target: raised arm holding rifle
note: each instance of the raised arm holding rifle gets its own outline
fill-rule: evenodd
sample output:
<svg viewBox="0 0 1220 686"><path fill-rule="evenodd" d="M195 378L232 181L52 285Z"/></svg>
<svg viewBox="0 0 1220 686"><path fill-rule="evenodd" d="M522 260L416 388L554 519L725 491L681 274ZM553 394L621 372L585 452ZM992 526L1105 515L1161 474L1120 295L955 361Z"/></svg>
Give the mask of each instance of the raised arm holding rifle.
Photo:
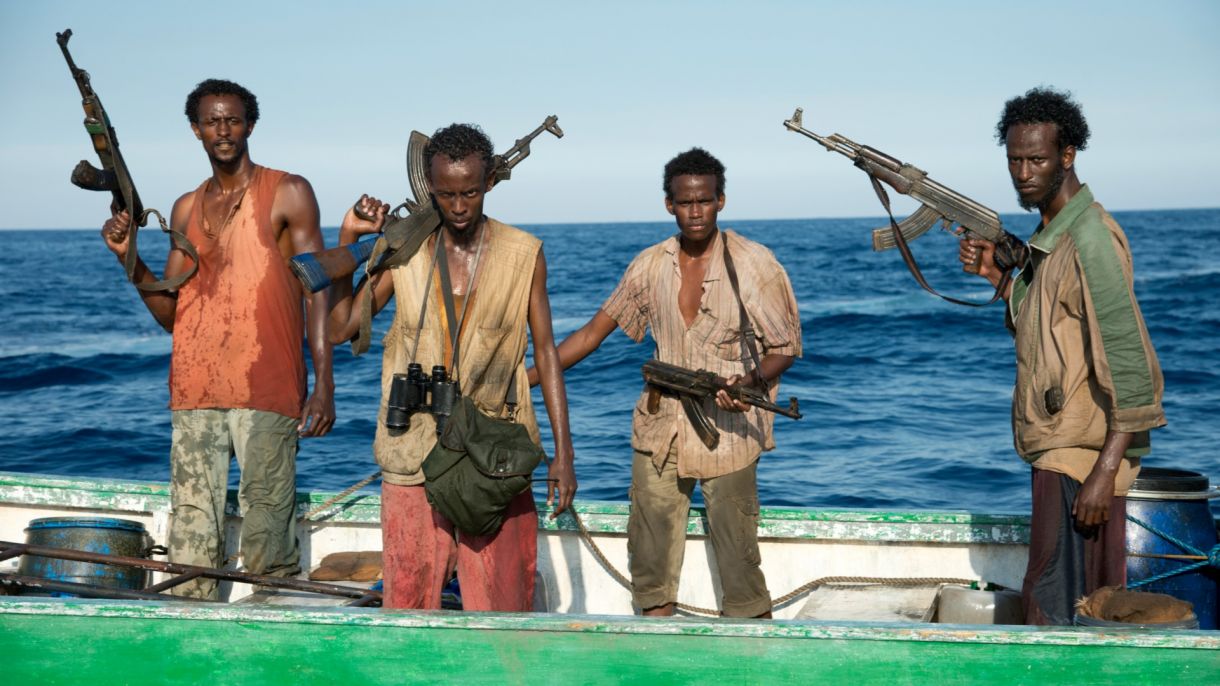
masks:
<svg viewBox="0 0 1220 686"><path fill-rule="evenodd" d="M235 454L241 471L239 498L243 516L240 550L243 568L254 573L290 576L299 572L299 549L295 533L295 462L299 438L326 435L335 421L331 353L326 331L328 304L326 291L306 296L287 264L291 255L323 248L318 208L310 183L302 177L254 164L248 146L259 115L257 99L248 89L230 81L210 79L200 83L187 97L184 112L210 163L212 173L196 189L178 198L170 221L198 248L198 258L177 247L169 252L164 278L181 284L172 290L139 290L146 306L161 326L173 334L170 380L170 405L174 430L170 456L172 514L168 541L171 561L215 568L225 564L225 489L231 459ZM129 265L134 253L133 213L117 209L101 230L107 247ZM175 587L174 592L197 597L218 597L215 580L202 580ZM141 260L135 259L132 277L138 287L155 279ZM307 334L315 386L310 394L302 344Z"/></svg>
<svg viewBox="0 0 1220 686"><path fill-rule="evenodd" d="M409 138L407 156L407 174L414 199L408 198L393 209L364 195L354 204L341 229L339 246L325 251L296 255L290 263L294 272L308 291L316 292L328 286L333 286L332 339L335 343L351 341L353 353L359 355L368 350L372 315L384 305L388 294L378 303L372 285L381 281L375 277L390 268L409 261L426 239L440 229L443 218L431 197L425 152L430 142L429 137L414 130ZM530 155L532 141L546 131L561 139L564 134L555 115L550 115L535 129L519 140L506 152L491 158L491 186L511 178L513 168ZM367 260L364 273L371 281L370 288L352 295L351 278ZM362 239L367 232L374 235Z"/></svg>
<svg viewBox="0 0 1220 686"><path fill-rule="evenodd" d="M890 226L876 229L871 233L875 252L898 247L911 274L923 289L952 303L970 306L987 305L1003 297L1013 270L1023 265L1027 251L1024 241L1004 230L996 212L933 180L922 170L868 146L861 145L838 133L823 137L803 127L803 110L798 107L792 117L784 122L785 128L813 140L829 151L842 154L868 175L874 190L890 219ZM947 231L956 225L958 234L987 240L996 246L993 268L998 277L993 283L997 288L993 297L985 303L974 303L939 294L924 278L907 244L922 235L939 222ZM902 195L908 195L922 203L920 208L901 222L896 221L891 213L889 199L883 183ZM980 267L976 261L965 266L966 271L977 273Z"/></svg>
<svg viewBox="0 0 1220 686"><path fill-rule="evenodd" d="M657 345L656 359L643 367L646 383L633 412L632 508L627 530L634 603L647 615L671 615L675 608L691 496L697 482L702 485L723 594L721 609L727 617L770 617L771 600L760 565L756 535L758 508L756 473L759 454L774 447L772 432L773 414L756 406L774 403L780 376L801 354L800 319L787 273L766 247L717 226L717 217L725 202L723 164L698 147L676 156L666 165L663 180L666 209L675 217L679 233L641 252L630 264L617 287L590 321L558 345L559 360L565 369L587 356L617 327L638 343L650 328Z"/></svg>
<svg viewBox="0 0 1220 686"><path fill-rule="evenodd" d="M170 229L160 211L144 208L120 150L117 135L100 98L94 90L88 73L77 66L68 48L72 29L56 34L56 39L75 83L82 97L82 107L86 116L83 124L102 165L100 169L82 159L73 170L70 179L73 184L86 190L111 192L112 198L111 209L128 218L130 238L120 257L129 281L135 285L161 325L166 329L167 306L172 306L172 297L153 295L175 290L195 272L198 258L195 248L182 232ZM184 256L187 260L175 259L173 273L167 273L159 280L139 258L135 238L138 228L145 226L149 216L156 215L162 231L170 235L172 244L171 256Z"/></svg>

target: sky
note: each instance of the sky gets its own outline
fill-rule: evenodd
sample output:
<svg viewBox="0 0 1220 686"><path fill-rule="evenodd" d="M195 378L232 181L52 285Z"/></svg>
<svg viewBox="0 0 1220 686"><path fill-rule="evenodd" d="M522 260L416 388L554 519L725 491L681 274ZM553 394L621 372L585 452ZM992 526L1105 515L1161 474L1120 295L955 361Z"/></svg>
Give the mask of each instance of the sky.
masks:
<svg viewBox="0 0 1220 686"><path fill-rule="evenodd" d="M1094 137L1076 160L1079 174L1109 210L1220 207L1214 180L1220 138L1220 2L1177 0L1153 2L820 2L808 1L576 2L258 2L234 3L25 1L0 0L0 99L7 124L0 128L0 228L82 228L99 226L108 215L109 195L78 190L67 179L79 159L98 163L81 125L80 99L55 41L55 32L72 28L70 48L106 106L144 204L164 211L211 172L183 113L184 97L198 81L215 76L241 82L259 97L261 116L249 145L255 162L303 175L315 187L324 226L337 225L344 211L364 191L395 203L409 195L403 158L411 129L429 133L454 121L479 123L501 152L553 113L566 133L562 141L543 133L509 181L487 198L487 214L517 224L666 221L660 180L664 162L680 151L701 145L728 167L724 220L873 216L882 214L866 178L847 161L781 126L800 105L807 128L824 135L835 131L924 169L934 179L1002 213L1019 211L993 128L1005 100L1038 85L1069 89L1083 106ZM916 206L895 202L900 213Z"/></svg>

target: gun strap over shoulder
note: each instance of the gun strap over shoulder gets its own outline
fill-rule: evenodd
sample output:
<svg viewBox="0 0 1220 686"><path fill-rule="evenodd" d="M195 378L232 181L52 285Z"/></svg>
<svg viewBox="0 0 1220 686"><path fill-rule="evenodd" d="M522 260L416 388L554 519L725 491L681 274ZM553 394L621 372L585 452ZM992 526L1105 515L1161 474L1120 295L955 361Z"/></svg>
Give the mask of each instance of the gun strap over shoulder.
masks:
<svg viewBox="0 0 1220 686"><path fill-rule="evenodd" d="M473 298L477 272L486 241L486 233L489 229L486 223L480 229L479 241L467 281L466 292L461 312L457 314L452 289L452 284L448 267L448 258L443 249L444 231L439 232L437 236L438 252L438 264L440 273L443 299L451 341L452 356L451 363L451 375L456 381L458 376L460 334L470 302Z"/></svg>
<svg viewBox="0 0 1220 686"><path fill-rule="evenodd" d="M763 373L760 357L758 353L756 335L741 296L738 277L728 245L728 235L722 231L723 255L726 272L735 297L739 306L740 324L741 331L760 383L765 392L769 389L769 385Z"/></svg>
<svg viewBox="0 0 1220 686"><path fill-rule="evenodd" d="M922 274L910 249L908 243L891 211L888 195L878 179L865 168L861 166L868 175L875 191L889 218L893 233L895 242L910 272L920 286L926 291L949 302L956 304L974 307L980 307L992 304L1000 298L1011 279L1011 271L1005 270L991 299L984 303L979 303L962 300L941 294L930 286Z"/></svg>
<svg viewBox="0 0 1220 686"><path fill-rule="evenodd" d="M371 276L395 266L404 264L412 258L429 236L437 230L440 224L439 215L430 207L403 218L394 216L385 227L382 235L376 242L366 264L366 273L357 289L366 284ZM359 356L368 350L370 344L373 314L372 309L373 299L371 291L362 303L359 332L351 342L353 355Z"/></svg>

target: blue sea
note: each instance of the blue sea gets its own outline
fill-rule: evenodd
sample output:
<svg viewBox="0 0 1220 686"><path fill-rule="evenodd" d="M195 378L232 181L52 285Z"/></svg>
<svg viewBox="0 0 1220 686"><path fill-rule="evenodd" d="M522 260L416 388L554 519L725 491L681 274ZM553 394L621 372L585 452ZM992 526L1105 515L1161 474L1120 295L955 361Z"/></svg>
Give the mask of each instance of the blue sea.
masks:
<svg viewBox="0 0 1220 686"><path fill-rule="evenodd" d="M771 247L791 277L801 310L805 354L784 377L781 394L799 396L803 420L776 419L776 451L765 454L758 471L763 505L850 508L1028 511L1029 469L1013 452L1008 414L1015 359L1000 303L982 309L954 306L919 290L895 252L873 253L869 233L882 219L812 219L721 222ZM171 343L144 308L95 230L2 231L0 260L0 470L167 481L170 428L166 382ZM1153 433L1153 453L1144 464L1198 471L1220 483L1220 455L1214 435L1220 408L1220 258L1220 209L1115 212L1130 239L1136 263L1136 290L1165 374L1168 426ZM630 410L641 388L640 365L653 354L650 340L638 345L617 331L592 356L566 374L581 499L624 500L630 483ZM544 240L549 269L549 288L557 338L572 332L593 315L635 254L674 232L673 222L522 226ZM328 437L303 441L297 467L300 488L339 491L377 469L371 455L382 350L376 342L368 354L355 359L345 345L335 350L337 425ZM929 280L944 292L983 301L991 294L983 281L960 273L955 238L936 230L912 244ZM143 231L140 249L151 265L162 266L168 242L156 229ZM1029 214L1003 217L1009 230L1029 236L1038 220ZM551 440L539 393L534 390L548 450ZM393 315L388 309L376 319L377 342Z"/></svg>

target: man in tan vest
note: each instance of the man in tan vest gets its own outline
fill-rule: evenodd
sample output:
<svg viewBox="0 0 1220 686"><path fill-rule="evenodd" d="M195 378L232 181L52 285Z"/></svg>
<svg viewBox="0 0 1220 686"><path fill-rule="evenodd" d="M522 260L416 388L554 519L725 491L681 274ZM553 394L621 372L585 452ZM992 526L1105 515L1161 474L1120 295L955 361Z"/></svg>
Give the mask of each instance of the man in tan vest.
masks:
<svg viewBox="0 0 1220 686"><path fill-rule="evenodd" d="M423 461L436 443L436 421L430 412L414 412L405 431L386 428L387 403L392 375L406 372L408 363L420 363L426 372L441 364L460 382L460 390L486 415L506 418L510 383L515 380L516 420L525 426L534 442L541 442L526 376L527 323L553 433L555 454L549 468L548 504L558 499L552 518L569 507L577 489L564 383L554 343L541 240L483 214L484 196L493 184L491 141L473 125L455 124L437 131L425 151L426 173L432 198L442 218L442 228L408 261L372 277L367 286L352 294L350 283L335 286L331 341L342 342L358 334L362 300L371 296L374 313L395 296L395 318L383 343L382 398L373 453L383 470L382 511L385 607L439 609L441 591L456 565L465 610L532 611L536 559L537 515L531 491L522 492L509 506L501 529L487 536L459 535L451 522L429 505L424 492ZM370 222L349 210L340 230L341 246L380 230L389 206L364 195L358 204ZM447 261L458 337L458 368L454 370L445 300L440 290L439 259ZM442 250L437 254L437 239L443 235Z"/></svg>
<svg viewBox="0 0 1220 686"><path fill-rule="evenodd" d="M212 175L174 204L171 222L199 251L198 271L174 291L137 291L156 321L173 336L170 378L170 406L172 414L170 560L180 563L219 568L224 562L224 510L230 461L235 454L242 472L238 495L243 516L240 547L243 567L250 572L289 576L299 572L299 551L295 534L295 461L299 437L326 435L335 420L330 346L326 331L328 304L326 291L305 298L306 314L302 315L303 290L287 265L291 255L323 249L318 206L310 183L302 177L253 164L247 146L259 115L257 99L250 91L231 81L210 79L200 83L186 100L185 112L211 163ZM122 264L128 251L130 217L125 210L106 221L101 235ZM217 581L202 578L173 588L173 592L187 596L216 598ZM185 251L172 249L163 272L166 280L187 272L192 265ZM307 377L301 339L307 329L315 377L314 392L307 397ZM134 274L141 284L157 280L141 259Z"/></svg>

